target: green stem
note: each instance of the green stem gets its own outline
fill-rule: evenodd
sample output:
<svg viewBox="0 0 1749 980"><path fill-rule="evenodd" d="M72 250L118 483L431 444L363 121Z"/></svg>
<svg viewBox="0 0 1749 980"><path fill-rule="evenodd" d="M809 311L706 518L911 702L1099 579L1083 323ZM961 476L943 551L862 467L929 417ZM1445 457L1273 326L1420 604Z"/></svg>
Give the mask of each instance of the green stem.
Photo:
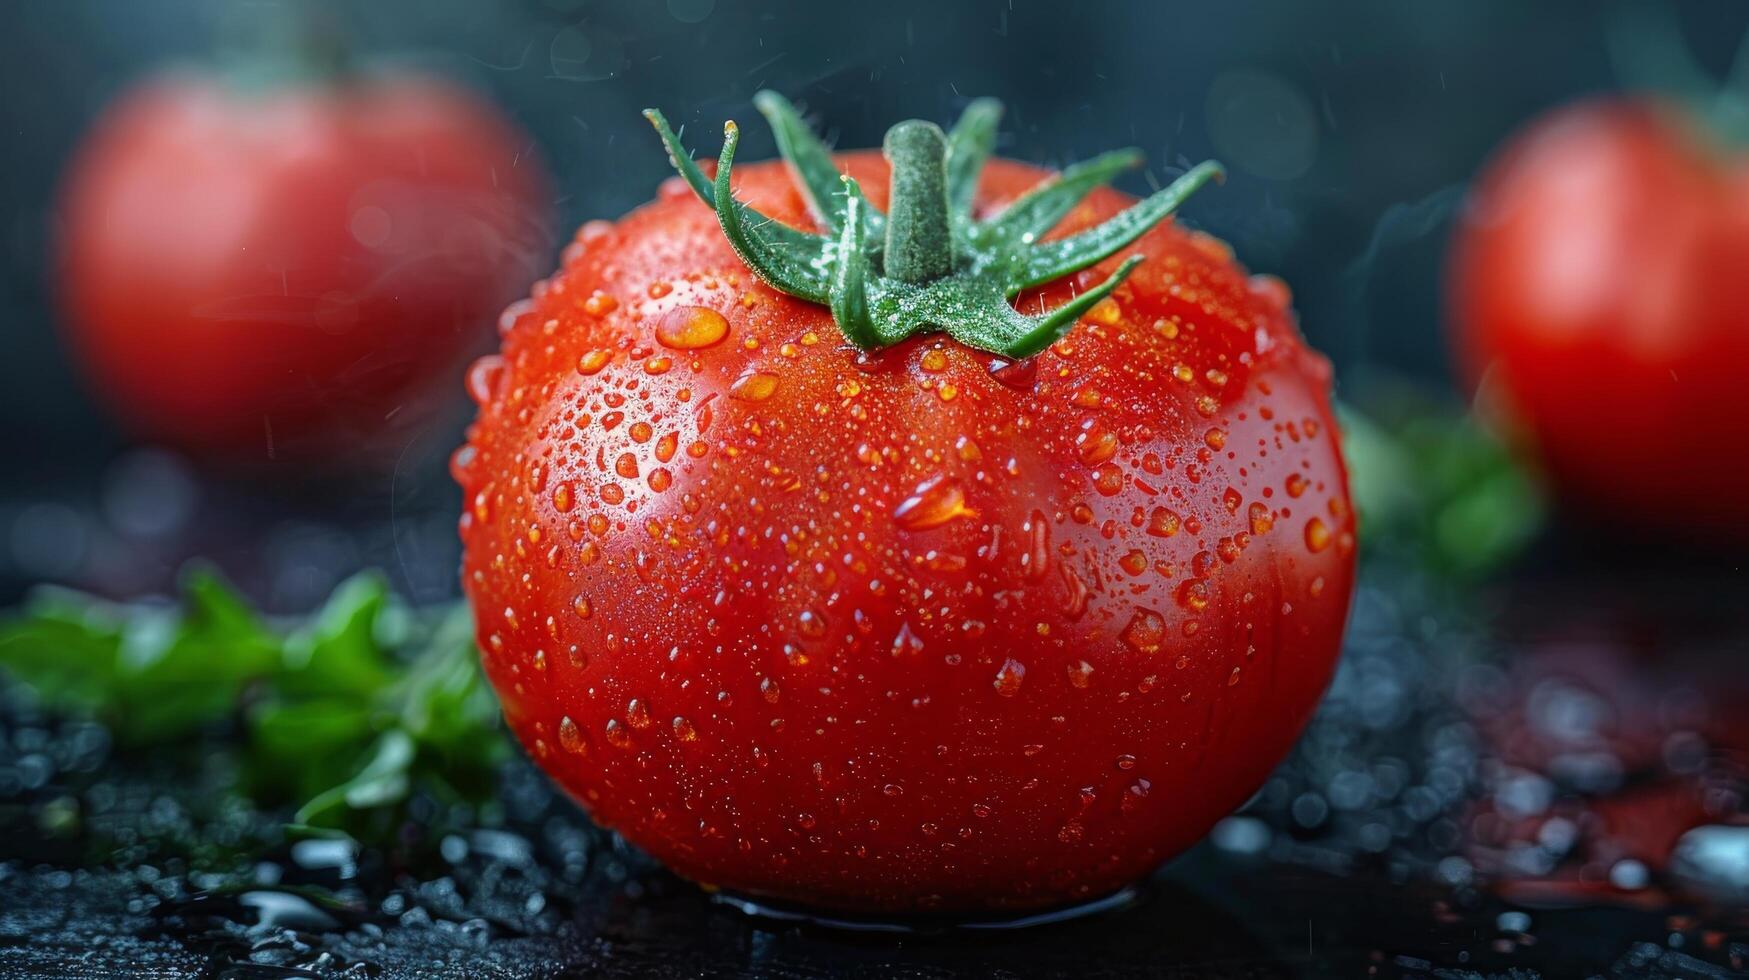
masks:
<svg viewBox="0 0 1749 980"><path fill-rule="evenodd" d="M953 269L952 238L949 222L946 183L946 137L934 123L911 119L894 125L884 137L883 152L891 166L889 205L886 233L885 275L903 282L924 283L948 275Z"/></svg>

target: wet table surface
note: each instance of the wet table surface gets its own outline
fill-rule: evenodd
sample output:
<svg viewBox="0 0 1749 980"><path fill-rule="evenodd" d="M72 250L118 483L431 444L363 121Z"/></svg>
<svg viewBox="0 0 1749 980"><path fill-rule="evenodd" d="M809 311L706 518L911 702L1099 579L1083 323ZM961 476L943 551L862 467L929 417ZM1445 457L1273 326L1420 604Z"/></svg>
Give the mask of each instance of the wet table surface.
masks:
<svg viewBox="0 0 1749 980"><path fill-rule="evenodd" d="M1108 976L1719 977L1749 974L1749 832L1744 777L1749 768L1749 622L1742 573L1732 569L1606 567L1600 575L1520 571L1503 586L1459 589L1377 560L1364 573L1339 677L1294 754L1248 806L1145 885L1132 905L1075 921L1008 932L852 933L751 917L674 878L597 829L520 760L502 773L503 820L420 842L416 861L332 841L288 841L274 829L282 815L256 813L226 793L225 774L186 760L118 755L95 724L46 715L8 691L0 715L0 972L7 977L807 977Z"/></svg>

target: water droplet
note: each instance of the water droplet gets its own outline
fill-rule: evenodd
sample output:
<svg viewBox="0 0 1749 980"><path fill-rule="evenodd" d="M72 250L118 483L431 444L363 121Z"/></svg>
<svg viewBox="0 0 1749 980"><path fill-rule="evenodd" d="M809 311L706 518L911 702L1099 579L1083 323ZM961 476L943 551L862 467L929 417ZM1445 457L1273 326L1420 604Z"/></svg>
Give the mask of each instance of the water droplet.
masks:
<svg viewBox="0 0 1749 980"><path fill-rule="evenodd" d="M644 729L650 726L651 720L647 705L640 699L634 698L627 702L626 713L626 719L628 724L635 729Z"/></svg>
<svg viewBox="0 0 1749 980"><path fill-rule="evenodd" d="M717 310L696 306L686 306L674 309L665 314L656 328L655 334L658 342L667 347L678 350L693 350L707 348L724 341L729 332L729 323Z"/></svg>
<svg viewBox="0 0 1749 980"><path fill-rule="evenodd" d="M974 512L967 507L964 494L957 482L945 475L938 475L918 485L912 496L905 499L894 511L894 519L903 527L910 530L919 530L937 527L962 516L973 516Z"/></svg>
<svg viewBox="0 0 1749 980"><path fill-rule="evenodd" d="M912 630L908 623L902 623L900 628L891 645L892 656L913 655L921 653L924 646L923 642Z"/></svg>
<svg viewBox="0 0 1749 980"><path fill-rule="evenodd" d="M1004 697L1013 697L1018 693L1025 677L1025 665L1009 657L998 671L993 684L994 688L998 694Z"/></svg>
<svg viewBox="0 0 1749 980"><path fill-rule="evenodd" d="M1307 487L1307 479L1299 473L1292 473L1286 478L1285 489L1288 495L1293 498L1301 496Z"/></svg>
<svg viewBox="0 0 1749 980"><path fill-rule="evenodd" d="M698 741L698 735L693 725L685 717L677 716L672 719L672 726L676 736L682 743L691 743Z"/></svg>
<svg viewBox="0 0 1749 980"><path fill-rule="evenodd" d="M730 396L736 399L751 402L760 402L769 398L778 388L780 380L775 374L756 370L750 370L739 377L730 387Z"/></svg>
<svg viewBox="0 0 1749 980"><path fill-rule="evenodd" d="M580 356L577 363L577 369L580 374L590 376L598 373L608 365L614 355L611 351L598 349L589 351Z"/></svg>
<svg viewBox="0 0 1749 980"><path fill-rule="evenodd" d="M587 753L587 745L577 725L569 716L563 716L558 726L558 737L561 748L566 752L575 755L582 755Z"/></svg>
<svg viewBox="0 0 1749 980"><path fill-rule="evenodd" d="M497 355L486 355L474 361L467 374L466 385L470 397L479 405L485 405L495 400L504 380L506 368L505 360Z"/></svg>
<svg viewBox="0 0 1749 980"><path fill-rule="evenodd" d="M1199 579L1192 579L1183 583L1178 590L1177 599L1182 606L1193 611L1201 611L1207 608L1210 600L1207 583Z"/></svg>
<svg viewBox="0 0 1749 980"><path fill-rule="evenodd" d="M1305 541L1309 550L1315 553L1323 550L1330 544L1331 534L1327 525L1319 517L1312 517L1305 526Z"/></svg>
<svg viewBox="0 0 1749 980"><path fill-rule="evenodd" d="M1121 639L1130 647L1140 653L1152 655L1159 652L1165 642L1166 628L1164 620L1156 611L1142 607L1138 607L1121 633Z"/></svg>
<svg viewBox="0 0 1749 980"><path fill-rule="evenodd" d="M1274 518L1273 514L1267 506L1260 502L1253 502L1248 509L1249 523L1253 534L1260 535L1268 532L1273 528Z"/></svg>
<svg viewBox="0 0 1749 980"><path fill-rule="evenodd" d="M1021 557L1022 572L1027 579L1036 581L1044 576L1050 564L1050 528L1047 516L1041 511L1034 509L1022 529L1027 546Z"/></svg>
<svg viewBox="0 0 1749 980"><path fill-rule="evenodd" d="M1086 660L1081 660L1067 668L1068 679L1072 686L1079 689L1086 689L1089 685L1094 668Z"/></svg>
<svg viewBox="0 0 1749 980"><path fill-rule="evenodd" d="M1174 512L1164 507L1154 507L1150 514L1146 529L1148 534L1158 537L1171 537L1179 532L1181 525L1181 518Z"/></svg>
<svg viewBox="0 0 1749 980"><path fill-rule="evenodd" d="M1124 486L1124 471L1114 463L1107 462L1102 464L1095 470L1094 481L1094 487L1102 496L1113 496L1121 492Z"/></svg>

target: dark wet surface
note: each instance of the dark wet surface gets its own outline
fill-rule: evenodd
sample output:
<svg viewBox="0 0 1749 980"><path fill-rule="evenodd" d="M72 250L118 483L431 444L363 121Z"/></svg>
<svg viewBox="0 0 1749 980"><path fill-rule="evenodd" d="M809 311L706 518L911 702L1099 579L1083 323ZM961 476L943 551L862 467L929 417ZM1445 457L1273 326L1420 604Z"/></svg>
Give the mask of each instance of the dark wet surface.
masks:
<svg viewBox="0 0 1749 980"><path fill-rule="evenodd" d="M1134 905L1072 922L1007 933L859 934L753 919L667 874L591 825L523 762L502 773L502 821L423 803L392 849L285 837L282 814L257 812L227 790L231 774L215 743L148 757L114 752L102 727L43 715L15 688L0 713L0 975L11 977L446 977L1499 976L1715 977L1749 975L1749 713L1744 688L1749 614L1738 608L1739 573L1611 568L1601 580L1523 571L1509 587L1465 591L1375 559L1358 596L1341 675L1294 755L1246 809L1149 882Z"/></svg>

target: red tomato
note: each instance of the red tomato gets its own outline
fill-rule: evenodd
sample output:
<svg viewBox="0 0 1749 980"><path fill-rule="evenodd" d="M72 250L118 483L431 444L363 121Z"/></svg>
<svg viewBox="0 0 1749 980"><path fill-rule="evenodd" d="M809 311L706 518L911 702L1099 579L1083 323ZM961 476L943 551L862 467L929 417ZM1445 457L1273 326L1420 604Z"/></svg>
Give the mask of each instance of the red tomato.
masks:
<svg viewBox="0 0 1749 980"><path fill-rule="evenodd" d="M437 404L435 396L475 349L494 312L532 277L546 250L547 182L524 136L481 100L446 84L411 77L358 77L323 85L244 91L202 76L158 78L123 98L102 117L77 156L64 189L61 282L68 335L97 392L138 435L205 453L244 459L283 457L320 461L355 455L361 443L379 450Z"/></svg>
<svg viewBox="0 0 1749 980"><path fill-rule="evenodd" d="M678 182L621 222L584 225L561 270L515 310L500 356L480 361L470 379L481 414L452 466L466 493L464 576L488 673L524 746L594 817L698 883L845 912L970 914L1045 908L1111 894L1187 846L1256 790L1287 750L1331 676L1353 582L1353 525L1328 395L1329 365L1301 342L1279 280L1247 277L1221 241L1164 223L1103 264L1021 295L1019 309L1053 307L1103 281L1126 254L1146 256L1129 280L1045 352L1013 366L936 334L863 355L846 344L829 309L770 289L732 251L712 212ZM766 162L734 169L735 195L787 225L814 228L785 166ZM997 160L985 171L976 210L988 215L1048 175L1033 166ZM837 156L878 207L886 204L887 163L876 153ZM1057 230L1084 229L1120 211L1130 199L1098 189Z"/></svg>
<svg viewBox="0 0 1749 980"><path fill-rule="evenodd" d="M1485 380L1568 500L1621 524L1749 532L1742 499L1749 488L1749 274L1749 170L1744 157L1717 146L1675 110L1640 104L1598 103L1565 110L1532 127L1488 167L1459 225L1450 274L1456 349L1472 380Z"/></svg>

